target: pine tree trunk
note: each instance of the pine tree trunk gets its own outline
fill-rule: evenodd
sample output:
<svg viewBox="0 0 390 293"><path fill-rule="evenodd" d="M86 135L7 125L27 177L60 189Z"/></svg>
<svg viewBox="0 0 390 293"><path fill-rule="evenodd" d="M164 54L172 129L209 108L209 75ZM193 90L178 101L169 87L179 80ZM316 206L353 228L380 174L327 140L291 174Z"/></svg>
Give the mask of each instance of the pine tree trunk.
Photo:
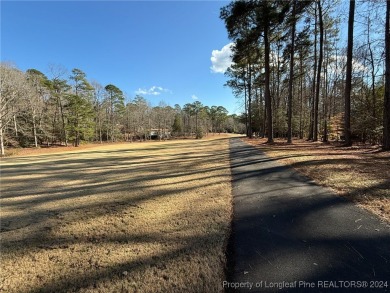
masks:
<svg viewBox="0 0 390 293"><path fill-rule="evenodd" d="M303 57L301 52L300 55L300 102L299 121L299 138L302 139L303 139L303 73Z"/></svg>
<svg viewBox="0 0 390 293"><path fill-rule="evenodd" d="M263 129L262 138L265 138L266 133L266 129L267 115L267 110L265 106L263 112L264 113L263 116L264 114L263 125Z"/></svg>
<svg viewBox="0 0 390 293"><path fill-rule="evenodd" d="M249 138L253 138L252 127L252 87L251 66L249 62L248 67L248 79L249 77L248 86L248 136Z"/></svg>
<svg viewBox="0 0 390 293"><path fill-rule="evenodd" d="M350 107L351 101L350 103L351 89L352 70L352 66L353 34L354 16L355 4L355 0L350 0L349 18L348 25L348 39L347 56L346 73L345 96L345 113L344 118L345 146L352 146L351 130L350 119Z"/></svg>
<svg viewBox="0 0 390 293"><path fill-rule="evenodd" d="M248 127L248 112L247 108L248 110L247 103L247 95L246 80L244 76L244 99L245 115L245 124L246 136L249 136Z"/></svg>
<svg viewBox="0 0 390 293"><path fill-rule="evenodd" d="M296 6L295 0L293 2L292 17L291 32L291 36L290 58L289 89L288 98L288 128L287 139L287 143L292 143L292 107L293 91L294 69L294 55L295 51L294 47L295 41L295 4Z"/></svg>
<svg viewBox="0 0 390 293"><path fill-rule="evenodd" d="M267 118L267 126L268 138L267 143L273 143L273 137L272 108L270 92L270 47L268 35L268 24L267 24L264 30L264 35L265 57L265 99Z"/></svg>
<svg viewBox="0 0 390 293"><path fill-rule="evenodd" d="M313 72L314 70L313 76L312 89L311 102L310 106L311 106L310 116L310 120L309 135L308 140L313 140L314 136L314 120L315 106L315 102L316 82L317 62L317 8L315 5L315 17L314 38L314 59Z"/></svg>
<svg viewBox="0 0 390 293"><path fill-rule="evenodd" d="M385 36L385 87L384 106L383 129L383 150L390 151L390 1L387 1L386 13Z"/></svg>
<svg viewBox="0 0 390 293"><path fill-rule="evenodd" d="M368 49L370 58L371 74L371 80L372 100L372 114L374 122L373 128L378 126L376 123L377 118L376 107L377 101L376 103L375 76L375 67L373 51L371 46L370 33L370 20L368 17L367 39Z"/></svg>
<svg viewBox="0 0 390 293"><path fill-rule="evenodd" d="M327 118L325 118L324 125L324 133L323 142L328 142L328 131L327 122Z"/></svg>
<svg viewBox="0 0 390 293"><path fill-rule="evenodd" d="M319 105L319 95L321 83L321 73L323 57L323 51L324 35L323 18L322 11L321 0L317 0L318 8L319 26L320 34L319 53L319 57L317 71L316 90L315 95L314 106L313 139L313 141L318 141L318 127Z"/></svg>

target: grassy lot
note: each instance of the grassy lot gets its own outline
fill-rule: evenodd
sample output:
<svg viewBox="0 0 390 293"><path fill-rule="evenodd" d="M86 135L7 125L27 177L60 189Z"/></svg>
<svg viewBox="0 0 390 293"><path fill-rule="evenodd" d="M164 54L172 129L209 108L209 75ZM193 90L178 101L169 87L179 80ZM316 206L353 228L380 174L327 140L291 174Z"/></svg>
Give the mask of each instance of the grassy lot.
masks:
<svg viewBox="0 0 390 293"><path fill-rule="evenodd" d="M191 140L144 143L130 143L96 147L75 151L12 157L1 160L1 259L0 292L222 292L221 284L224 277L225 258L224 251L230 227L231 207L231 193L228 142L226 137L216 135L200 141Z"/></svg>
<svg viewBox="0 0 390 293"><path fill-rule="evenodd" d="M265 144L266 139L243 139L247 142L265 151L267 155L283 163L293 167L300 172L316 181L320 185L328 186L341 195L347 197L355 202L362 207L367 209L378 215L384 220L390 222L390 152L381 152L378 146L355 146L346 148L334 143L332 144L314 143L301 140L294 141L294 144L288 144L281 140L276 140L276 143L272 145Z"/></svg>

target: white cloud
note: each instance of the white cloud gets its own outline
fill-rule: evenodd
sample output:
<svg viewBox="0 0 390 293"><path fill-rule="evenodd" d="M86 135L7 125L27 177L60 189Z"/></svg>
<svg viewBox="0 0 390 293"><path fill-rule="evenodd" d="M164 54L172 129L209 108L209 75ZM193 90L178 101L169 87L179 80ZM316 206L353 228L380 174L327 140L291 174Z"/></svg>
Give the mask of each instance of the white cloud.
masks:
<svg viewBox="0 0 390 293"><path fill-rule="evenodd" d="M194 100L198 100L199 99L196 95L192 95L191 98Z"/></svg>
<svg viewBox="0 0 390 293"><path fill-rule="evenodd" d="M226 45L220 50L213 50L212 52L211 61L212 65L210 68L212 72L217 73L224 73L227 69L232 63L232 51L234 44L235 43L230 43Z"/></svg>
<svg viewBox="0 0 390 293"><path fill-rule="evenodd" d="M164 92L173 93L168 89L166 89L162 87L158 86L152 86L152 87L148 89L144 89L140 88L134 92L137 94L140 95L159 95Z"/></svg>
<svg viewBox="0 0 390 293"><path fill-rule="evenodd" d="M330 56L332 62L330 64L328 72L332 74L341 74L345 72L346 68L346 66L347 56L343 55L337 55L339 56L332 55L334 56ZM367 71L368 69L365 65L360 62L359 60L353 59L352 62L352 69L353 73L363 73ZM337 67L336 65L337 62Z"/></svg>

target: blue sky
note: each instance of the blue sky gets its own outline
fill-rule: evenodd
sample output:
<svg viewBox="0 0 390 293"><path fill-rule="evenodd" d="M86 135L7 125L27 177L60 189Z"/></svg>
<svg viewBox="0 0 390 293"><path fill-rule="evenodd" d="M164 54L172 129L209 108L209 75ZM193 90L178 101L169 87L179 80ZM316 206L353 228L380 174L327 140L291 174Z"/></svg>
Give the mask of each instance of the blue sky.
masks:
<svg viewBox="0 0 390 293"><path fill-rule="evenodd" d="M60 65L68 69L68 76L73 68L78 68L86 72L88 80L96 80L104 86L110 83L116 85L132 99L138 92L155 106L162 100L170 105L190 103L197 99L206 105L221 105L227 108L230 113L238 113L240 109L230 89L223 86L226 80L222 72L228 61L229 49L225 46L230 43L223 22L219 18L219 8L229 3L220 1L120 1L116 2L110 1L1 1L1 61L13 62L22 70L33 68L38 69L50 77L49 64Z"/></svg>

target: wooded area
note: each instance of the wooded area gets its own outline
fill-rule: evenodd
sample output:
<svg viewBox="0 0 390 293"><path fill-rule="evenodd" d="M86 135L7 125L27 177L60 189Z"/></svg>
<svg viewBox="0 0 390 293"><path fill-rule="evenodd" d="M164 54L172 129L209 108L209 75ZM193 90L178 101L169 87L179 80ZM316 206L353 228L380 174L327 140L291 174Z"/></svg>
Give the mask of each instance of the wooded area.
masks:
<svg viewBox="0 0 390 293"><path fill-rule="evenodd" d="M390 85L389 18L390 1L347 1L327 0L303 1L292 0L286 1L254 1L234 1L221 9L220 18L224 21L230 39L234 42L232 46L234 63L225 74L229 77L227 84L238 98L243 100L245 111L243 117L246 127L247 136L251 138L255 134L261 137L267 137L270 144L275 137L285 137L290 144L293 137L305 138L312 141L324 141L333 140L344 141L346 145L351 145L353 141L375 144L382 144L384 150L389 150ZM343 16L349 25L346 33L341 26Z"/></svg>
<svg viewBox="0 0 390 293"><path fill-rule="evenodd" d="M79 69L73 69L71 75L67 76L66 69L59 67L52 66L50 79L41 72L35 69L30 69L24 72L9 64L1 64L1 101L0 125L1 155L5 153L4 146L22 147L57 144L66 145L70 143L77 147L83 141L91 142L147 140L152 138L159 139L165 139L174 136L194 136L200 138L210 132L244 132L244 126L238 120L236 115L228 115L228 111L223 106L204 106L200 101L172 107L161 101L158 106L154 106L142 96L138 95L130 100L117 86L110 84L104 87L96 81L89 81L83 71Z"/></svg>
<svg viewBox="0 0 390 293"><path fill-rule="evenodd" d="M75 67L69 75L65 68L50 66L50 78L34 68L23 72L13 65L2 63L0 67L1 88L0 105L0 153L4 155L4 146L22 147L57 144L78 146L82 141L92 142L145 140L154 137L162 139L172 135L201 137L209 132L231 132L246 133L249 138L255 135L268 138L268 142L273 142L274 137L284 137L290 144L293 137L315 141L337 140L349 145L354 141L373 144L382 144L385 150L390 150L390 72L389 1L383 1L341 1L337 0L287 1L272 1L253 0L249 1L235 1L221 8L220 17L225 23L229 38L234 40L232 62L225 75L229 78L226 84L243 103L243 116L229 115L223 106L204 106L200 101L172 107L163 102L154 107L143 97L138 95L131 99L116 86L112 84L104 86L96 81L89 81L83 71ZM341 26L343 16L349 24L347 33Z"/></svg>

